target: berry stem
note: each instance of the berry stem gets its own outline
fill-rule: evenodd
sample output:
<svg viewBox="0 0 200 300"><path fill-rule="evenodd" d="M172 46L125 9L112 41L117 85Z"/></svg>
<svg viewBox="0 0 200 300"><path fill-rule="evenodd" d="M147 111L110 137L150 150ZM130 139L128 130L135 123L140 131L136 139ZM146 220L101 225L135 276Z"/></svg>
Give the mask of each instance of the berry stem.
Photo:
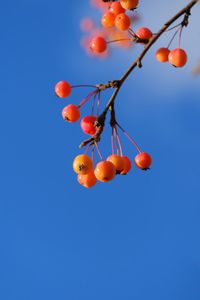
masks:
<svg viewBox="0 0 200 300"><path fill-rule="evenodd" d="M103 160L103 157L98 146L98 144L95 140L94 142L95 147L96 145L97 152L101 160Z"/></svg>
<svg viewBox="0 0 200 300"><path fill-rule="evenodd" d="M120 125L117 123L116 122L117 125L125 135L135 147L138 151L139 153L143 152L141 150L133 138L131 138L131 136L120 126L122 125Z"/></svg>
<svg viewBox="0 0 200 300"><path fill-rule="evenodd" d="M92 96L97 94L99 91L97 88L96 90L90 93L85 97L87 98L85 98L79 103L78 107L81 108Z"/></svg>

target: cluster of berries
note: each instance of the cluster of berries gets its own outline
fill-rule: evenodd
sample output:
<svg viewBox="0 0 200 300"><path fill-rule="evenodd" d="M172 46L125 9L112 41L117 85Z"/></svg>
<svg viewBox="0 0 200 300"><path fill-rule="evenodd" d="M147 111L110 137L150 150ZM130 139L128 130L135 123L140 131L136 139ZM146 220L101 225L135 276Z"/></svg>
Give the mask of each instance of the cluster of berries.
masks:
<svg viewBox="0 0 200 300"><path fill-rule="evenodd" d="M87 148L84 154L77 155L73 162L73 168L77 175L77 179L79 183L85 187L89 188L95 185L97 181L106 182L110 181L114 178L116 174L125 175L129 172L132 166L132 163L128 156L123 155L122 150L121 143L117 131L116 124L113 125L112 144L112 154L108 156L106 160L104 160L99 149L97 141L92 142ZM100 90L96 89L87 96L79 105L70 104L65 107L62 111L62 116L65 121L72 123L80 120L81 115L80 110L81 106L83 105L93 96L95 97ZM137 149L139 153L136 156L134 161L137 167L143 170L148 170L152 162L151 156L147 153L140 150L138 146L135 142L119 124L118 125L119 127L134 145ZM98 128L96 125L96 122L98 117L93 115L89 115L83 117L80 122L80 126L83 132L88 135L92 137L97 134ZM59 81L55 87L55 91L56 95L60 98L65 98L71 94L71 90L76 86L71 86L68 82L64 81ZM94 166L94 150L96 149L99 155L101 160ZM90 147L92 148L91 158L87 153Z"/></svg>
<svg viewBox="0 0 200 300"><path fill-rule="evenodd" d="M95 26L95 24L91 17L87 17L81 20L81 27L82 31L89 33L89 37L84 37L81 39L81 43L88 53L92 55L103 57L107 56L108 52L108 48L107 45L111 43L116 45L122 47L130 48L133 44L128 33L128 30L132 22L137 23L140 18L139 14L133 12L137 7L139 1L138 0L110 2L108 1L106 3L101 0L92 0L91 4L102 11L102 14L100 22L100 28Z"/></svg>

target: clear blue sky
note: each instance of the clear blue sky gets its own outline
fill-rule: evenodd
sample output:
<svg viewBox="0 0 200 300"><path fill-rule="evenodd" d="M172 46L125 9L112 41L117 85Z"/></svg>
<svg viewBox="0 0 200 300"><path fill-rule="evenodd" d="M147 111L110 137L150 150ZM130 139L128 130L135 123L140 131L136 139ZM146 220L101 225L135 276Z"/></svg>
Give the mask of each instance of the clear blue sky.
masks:
<svg viewBox="0 0 200 300"><path fill-rule="evenodd" d="M119 95L117 105L119 121L138 142L142 149L151 153L154 159L151 172L141 172L135 168L128 176L120 177L108 184L100 184L89 190L78 185L71 166L73 158L80 152L78 145L84 137L77 123L73 126L64 123L60 115L62 108L70 102L79 103L84 91L75 92L68 100L58 100L53 93L54 83L63 78L75 84L92 84L118 78L134 58L139 49L130 51L114 50L110 60L97 61L85 55L79 44L80 36L79 21L81 17L92 14L96 18L100 15L89 7L87 1L48 0L18 0L1 4L1 57L0 77L1 83L1 144L0 234L0 300L7 300L137 300L200 300L200 294L200 152L200 94L199 90L200 78L192 78L190 70L197 60L200 49L198 25L192 20L183 40L190 55L188 66L181 70L158 64L154 59L155 47L144 60L144 68L130 76ZM153 30L157 30L160 24L187 1L170 2L168 12L166 2L161 15L161 6L142 4L144 25L154 19ZM127 140L123 139L124 149L133 160L136 153ZM101 144L102 153L106 156L110 150L109 139L106 135ZM199 15L199 6L194 14L194 21ZM107 94L102 101L107 101Z"/></svg>

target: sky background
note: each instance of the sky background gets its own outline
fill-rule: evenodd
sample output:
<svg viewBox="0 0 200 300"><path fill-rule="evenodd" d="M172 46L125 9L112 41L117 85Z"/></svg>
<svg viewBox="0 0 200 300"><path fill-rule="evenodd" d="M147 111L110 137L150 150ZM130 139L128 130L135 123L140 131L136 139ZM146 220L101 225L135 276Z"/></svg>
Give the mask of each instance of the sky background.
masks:
<svg viewBox="0 0 200 300"><path fill-rule="evenodd" d="M189 54L189 62L185 68L177 69L165 64L159 64L154 57L155 51L170 39L166 36L152 48L144 60L144 68L135 71L128 79L121 90L116 103L119 121L136 140L142 149L151 153L153 160L152 171L142 172L134 167L128 176L119 177L107 184L98 184L92 189L86 189L78 184L71 165L74 157L81 152L77 145L85 138L78 124L66 124L61 117L61 109L69 103L79 103L89 90L75 90L69 99L62 100L54 97L54 84L62 78L74 84L94 84L119 78L141 50L141 45L130 51L113 48L111 56L106 60L90 58L80 46L80 19L90 15L98 21L100 13L90 7L88 1L46 0L17 0L2 2L0 23L1 31L0 80L1 114L0 181L0 300L133 300L200 300L200 294L200 158L200 87L200 77L191 76L191 70L200 57L200 28L199 24L200 4L193 9L189 27L183 32L182 45ZM156 1L142 1L139 10L143 17L140 25L149 26L155 33L165 21L189 1ZM104 157L110 153L109 127L100 145ZM122 137L124 153L134 159L136 152L128 140ZM102 102L108 101L109 92L102 96Z"/></svg>

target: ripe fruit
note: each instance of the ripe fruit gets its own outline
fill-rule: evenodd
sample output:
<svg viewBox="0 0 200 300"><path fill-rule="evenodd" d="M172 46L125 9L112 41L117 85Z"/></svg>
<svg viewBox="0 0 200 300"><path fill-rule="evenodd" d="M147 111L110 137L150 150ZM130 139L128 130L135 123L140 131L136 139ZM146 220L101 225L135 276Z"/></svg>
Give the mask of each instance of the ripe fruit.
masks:
<svg viewBox="0 0 200 300"><path fill-rule="evenodd" d="M164 48L159 48L156 53L156 58L159 62L163 62L163 63L168 61L168 58L170 51L168 48L166 48L162 47Z"/></svg>
<svg viewBox="0 0 200 300"><path fill-rule="evenodd" d="M84 133L91 135L94 135L96 132L95 121L98 119L94 116L87 116L85 117L81 120L81 121L80 125Z"/></svg>
<svg viewBox="0 0 200 300"><path fill-rule="evenodd" d="M117 174L121 172L123 170L124 166L124 162L123 158L119 155L115 154L110 155L107 159L107 161L108 161L112 162L115 167L116 171Z"/></svg>
<svg viewBox="0 0 200 300"><path fill-rule="evenodd" d="M65 81L60 81L56 84L55 88L55 92L58 97L63 98L68 97L71 93L71 87L69 83Z"/></svg>
<svg viewBox="0 0 200 300"><path fill-rule="evenodd" d="M116 15L110 11L108 11L102 16L101 23L104 28L109 28L114 26L115 24L115 19Z"/></svg>
<svg viewBox="0 0 200 300"><path fill-rule="evenodd" d="M122 175L126 175L130 170L132 166L131 160L126 156L122 156L122 158L124 162L124 167L120 173Z"/></svg>
<svg viewBox="0 0 200 300"><path fill-rule="evenodd" d="M149 29L145 27L142 27L138 29L136 33L136 36L140 38L141 39L145 40L149 40L152 36L153 34L150 29Z"/></svg>
<svg viewBox="0 0 200 300"><path fill-rule="evenodd" d="M115 25L117 28L118 29L123 31L128 29L129 28L131 23L130 18L129 16L124 13L120 13L122 14L118 14L115 19Z"/></svg>
<svg viewBox="0 0 200 300"><path fill-rule="evenodd" d="M128 10L129 9L135 9L137 7L139 0L121 0L120 3L123 8Z"/></svg>
<svg viewBox="0 0 200 300"><path fill-rule="evenodd" d="M135 158L135 163L137 167L143 170L147 170L150 166L152 162L152 160L151 156L147 153L146 152L142 152L138 154Z"/></svg>
<svg viewBox="0 0 200 300"><path fill-rule="evenodd" d="M102 37L100 36L96 36L98 37L95 37L91 40L90 45L90 47L92 51L94 54L98 54L103 52L107 49L107 45L106 40Z"/></svg>
<svg viewBox="0 0 200 300"><path fill-rule="evenodd" d="M81 154L81 155L76 156L73 162L73 168L75 172L75 173L84 175L90 173L92 171L93 167L93 162L89 156L85 154Z"/></svg>
<svg viewBox="0 0 200 300"><path fill-rule="evenodd" d="M177 48L171 51L170 52L168 57L169 61L173 66L178 67L182 67L186 64L187 60L187 55L185 51L184 50L180 48Z"/></svg>
<svg viewBox="0 0 200 300"><path fill-rule="evenodd" d="M116 173L116 171L115 167L112 162L108 161L100 161L96 166L94 172L96 179L102 182L107 182L111 180L115 177Z"/></svg>
<svg viewBox="0 0 200 300"><path fill-rule="evenodd" d="M122 7L120 2L112 2L110 6L110 11L116 15L121 14L119 13L124 13L125 11L126 10Z"/></svg>
<svg viewBox="0 0 200 300"><path fill-rule="evenodd" d="M71 104L70 104L65 107L64 108L62 112L62 115L63 119L69 122L75 122L79 120L80 118L80 111L78 107L78 106Z"/></svg>
<svg viewBox="0 0 200 300"><path fill-rule="evenodd" d="M78 182L83 186L87 188L89 188L95 185L97 181L97 180L94 174L94 171L93 170L91 171L87 174L83 175L84 174L78 174L77 177Z"/></svg>

